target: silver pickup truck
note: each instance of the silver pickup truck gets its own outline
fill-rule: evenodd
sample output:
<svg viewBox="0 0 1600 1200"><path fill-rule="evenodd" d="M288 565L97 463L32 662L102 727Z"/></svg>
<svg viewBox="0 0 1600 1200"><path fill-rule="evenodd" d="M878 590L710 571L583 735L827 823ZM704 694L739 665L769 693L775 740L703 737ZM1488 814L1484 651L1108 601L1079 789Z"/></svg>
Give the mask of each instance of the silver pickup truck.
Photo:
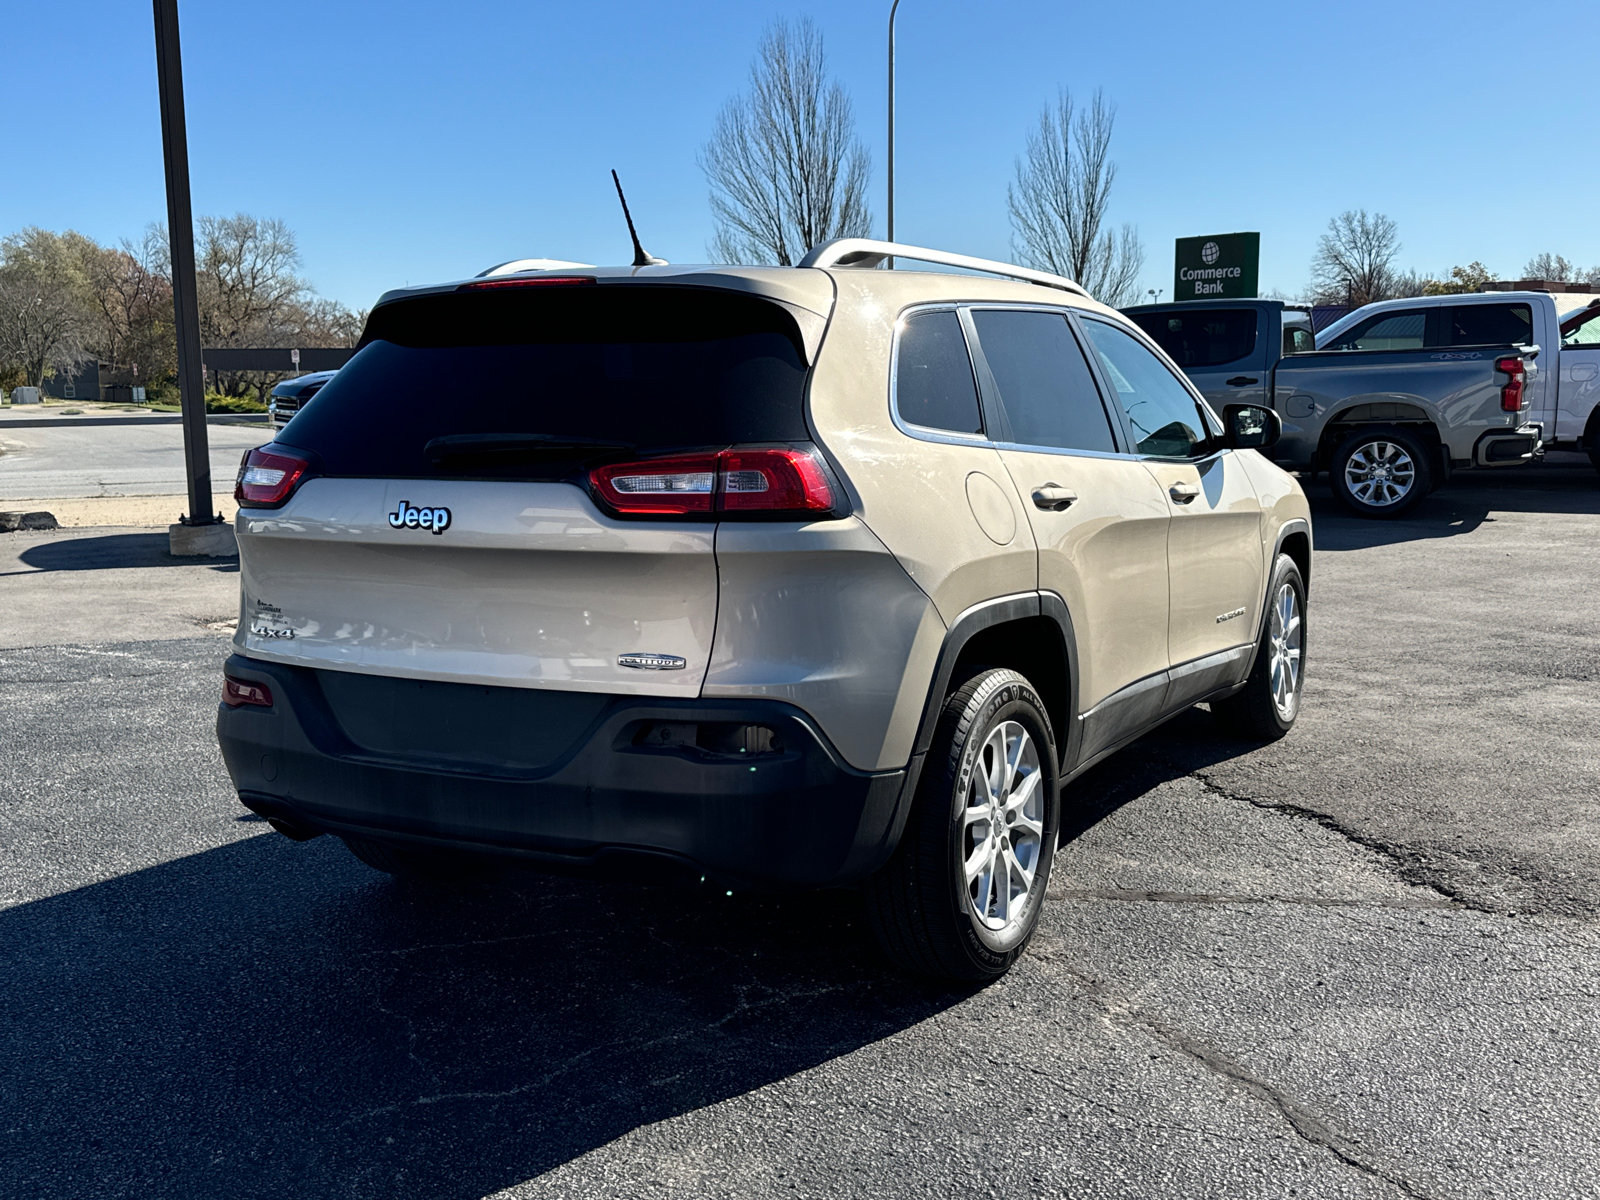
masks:
<svg viewBox="0 0 1600 1200"><path fill-rule="evenodd" d="M1364 517L1396 517L1409 511L1457 469L1506 467L1526 463L1540 452L1546 428L1535 419L1535 401L1555 400L1554 371L1542 378L1540 356L1548 346L1553 358L1561 344L1560 320L1548 293L1495 293L1388 302L1352 312L1313 339L1308 313L1272 300L1200 301L1129 308L1127 314L1157 341L1214 404L1253 403L1272 407L1283 417L1283 437L1270 455L1281 467L1304 472L1328 471L1333 492L1349 509Z"/></svg>

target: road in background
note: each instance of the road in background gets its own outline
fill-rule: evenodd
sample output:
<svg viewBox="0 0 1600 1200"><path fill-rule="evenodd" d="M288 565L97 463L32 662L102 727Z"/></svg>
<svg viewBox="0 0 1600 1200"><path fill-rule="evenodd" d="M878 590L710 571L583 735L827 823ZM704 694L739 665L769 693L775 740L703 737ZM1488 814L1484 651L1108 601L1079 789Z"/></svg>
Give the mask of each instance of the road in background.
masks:
<svg viewBox="0 0 1600 1200"><path fill-rule="evenodd" d="M1595 731L1600 722L1600 482L1586 465L1459 479L1397 524L1345 518L1317 486L1308 686L1300 725L1268 748L1216 741L1204 710L1186 713L1073 784L1051 900L1031 951L1004 981L953 994L883 971L851 893L762 898L523 877L453 892L394 882L359 865L332 837L290 844L235 804L211 729L226 638L198 621L227 589L226 568L181 562L115 533L2 535L0 613L62 576L81 599L26 647L0 651L8 753L0 758L0 1027L8 1032L0 1115L1 1195L317 1197L817 1196L1370 1197L1454 1200L1589 1198L1600 1172L1600 863ZM170 612L111 618L120 581L160 576Z"/></svg>
<svg viewBox="0 0 1600 1200"><path fill-rule="evenodd" d="M182 427L178 424L134 424L132 420L126 425L19 427L0 421L0 503L21 499L182 495L186 493ZM208 424L209 447L213 479L219 491L230 491L243 452L272 439L272 430L264 424Z"/></svg>

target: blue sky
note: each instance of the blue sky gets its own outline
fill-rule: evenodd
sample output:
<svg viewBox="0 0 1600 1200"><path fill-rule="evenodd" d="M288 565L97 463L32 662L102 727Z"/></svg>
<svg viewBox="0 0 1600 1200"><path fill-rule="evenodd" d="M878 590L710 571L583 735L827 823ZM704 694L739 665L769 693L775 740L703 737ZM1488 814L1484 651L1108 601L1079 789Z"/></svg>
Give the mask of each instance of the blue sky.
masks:
<svg viewBox="0 0 1600 1200"><path fill-rule="evenodd" d="M1135 223L1148 251L1145 286L1170 289L1174 237L1239 230L1262 232L1262 289L1300 290L1318 234L1340 209L1367 207L1398 221L1403 265L1434 274L1475 258L1510 278L1539 250L1600 264L1600 226L1580 203L1600 182L1587 121L1558 117L1585 94L1600 15L1583 5L1478 3L1202 4L1150 0L1138 5L903 0L899 14L898 234L902 240L992 257L1011 256L1004 190L1029 128L1060 85L1085 95L1100 86L1116 104L1114 220ZM323 294L363 308L387 287L470 275L501 259L537 255L603 263L627 261L629 250L607 171L619 169L648 249L673 261L703 261L711 227L705 182L694 161L719 106L742 87L761 28L774 17L811 16L824 32L832 71L849 91L874 165L873 214L883 229L885 2L542 3L181 0L195 211L283 217L298 234L307 276ZM0 233L33 224L114 241L165 217L150 5L139 0L8 0L4 20L8 65L0 122L7 162L0 174Z"/></svg>

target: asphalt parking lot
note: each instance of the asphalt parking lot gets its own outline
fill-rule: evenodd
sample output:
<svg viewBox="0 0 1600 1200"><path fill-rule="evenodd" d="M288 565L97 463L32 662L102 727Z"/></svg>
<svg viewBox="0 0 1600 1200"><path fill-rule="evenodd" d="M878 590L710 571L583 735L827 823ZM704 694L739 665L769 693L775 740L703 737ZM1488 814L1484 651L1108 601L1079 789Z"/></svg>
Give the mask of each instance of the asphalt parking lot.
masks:
<svg viewBox="0 0 1600 1200"><path fill-rule="evenodd" d="M230 563L178 563L149 531L84 530L0 536L0 1054L0 1197L284 1197L916 1196L1593 1198L1600 1178L1600 747L1600 479L1571 461L1441 490L1409 521L1380 525L1342 517L1319 485L1305 713L1290 738L1266 748L1215 740L1205 711L1193 710L1078 781L1041 935L1018 968L991 988L954 995L884 971L850 893L769 899L520 877L455 893L395 882L364 868L330 837L298 845L268 831L232 798L210 727L237 578Z"/></svg>

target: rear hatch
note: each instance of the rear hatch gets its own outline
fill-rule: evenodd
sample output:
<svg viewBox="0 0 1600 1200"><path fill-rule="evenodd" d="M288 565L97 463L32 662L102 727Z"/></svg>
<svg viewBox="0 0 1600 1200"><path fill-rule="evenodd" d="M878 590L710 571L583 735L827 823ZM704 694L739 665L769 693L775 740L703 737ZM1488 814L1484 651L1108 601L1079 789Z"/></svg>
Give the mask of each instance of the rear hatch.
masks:
<svg viewBox="0 0 1600 1200"><path fill-rule="evenodd" d="M792 315L777 303L712 288L584 281L485 284L400 298L375 309L359 352L241 472L240 541L243 609L236 644L251 657L336 670L434 680L657 696L695 695L705 675L716 618L715 522L727 479L765 486L757 471L715 472L730 447L805 447L805 345Z"/></svg>

